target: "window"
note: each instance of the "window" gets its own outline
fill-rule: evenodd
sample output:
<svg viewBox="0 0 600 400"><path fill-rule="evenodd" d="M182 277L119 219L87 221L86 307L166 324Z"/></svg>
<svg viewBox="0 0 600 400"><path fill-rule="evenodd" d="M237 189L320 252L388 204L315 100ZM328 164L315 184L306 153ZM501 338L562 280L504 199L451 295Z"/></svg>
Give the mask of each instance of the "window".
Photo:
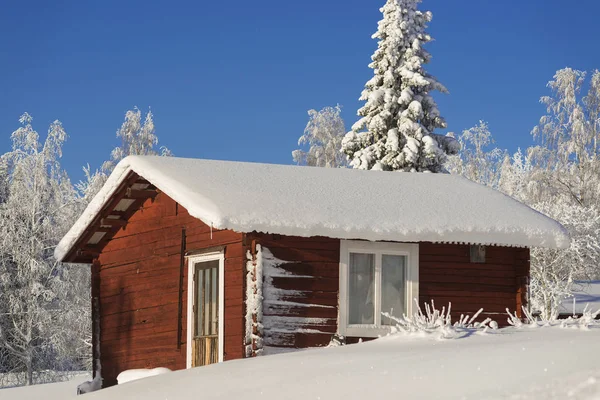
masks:
<svg viewBox="0 0 600 400"><path fill-rule="evenodd" d="M486 247L482 245L471 245L470 248L470 262L473 263L485 263L486 261Z"/></svg>
<svg viewBox="0 0 600 400"><path fill-rule="evenodd" d="M342 241L340 259L340 281L339 334L347 336L374 337L387 333L394 321L382 315L382 311L400 317L404 314L411 315L413 311L414 298L418 297L418 244L394 243L378 243L358 241Z"/></svg>

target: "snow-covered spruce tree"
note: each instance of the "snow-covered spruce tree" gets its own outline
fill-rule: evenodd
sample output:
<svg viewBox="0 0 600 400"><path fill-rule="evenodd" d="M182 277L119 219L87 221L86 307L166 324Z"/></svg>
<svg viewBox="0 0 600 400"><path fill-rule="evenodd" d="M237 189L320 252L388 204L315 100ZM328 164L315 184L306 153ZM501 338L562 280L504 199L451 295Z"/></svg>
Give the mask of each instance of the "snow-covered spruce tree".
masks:
<svg viewBox="0 0 600 400"><path fill-rule="evenodd" d="M446 88L423 69L432 56L422 47L433 39L424 31L432 18L431 12L422 12L416 8L422 0L388 0L381 10L383 17L373 38L378 40L378 47L369 66L374 70L374 76L366 84L360 99L366 102L357 114L362 117L345 136L342 146L343 152L347 155L352 167L362 169L443 172L447 154L455 154L459 149L454 138L435 134L434 130L446 126L431 95L433 91L447 92Z"/></svg>
<svg viewBox="0 0 600 400"><path fill-rule="evenodd" d="M31 126L32 117L26 113L20 119L22 126L12 134L13 147L11 151L2 156L2 161L7 167L7 195L0 207L0 228L2 235L0 242L0 302L7 311L0 316L0 347L8 350L14 370L25 374L25 383L32 385L35 371L45 370L56 366L56 361L61 357L59 348L63 337L56 324L62 311L60 304L68 285L63 278L62 267L53 257L54 247L73 221L72 206L74 190L65 172L59 163L66 134L60 122L56 121L51 124L45 142L41 144L38 133Z"/></svg>
<svg viewBox="0 0 600 400"><path fill-rule="evenodd" d="M121 139L121 145L115 148L111 154L111 159L103 164L101 172L106 175L110 174L118 162L127 156L132 155L161 155L168 156L172 155L170 150L165 147L158 148L158 138L155 132L155 128L152 111L148 111L142 124L142 112L136 107L126 112L125 116L125 120L120 128L117 132L117 138Z"/></svg>
<svg viewBox="0 0 600 400"><path fill-rule="evenodd" d="M309 148L307 152L300 149L292 151L292 155L295 162L300 165L316 166L321 167L346 167L347 163L345 155L341 152L342 140L346 132L344 122L341 116L341 108L339 105L335 107L326 107L319 111L312 109L308 111L309 121L304 129L304 133L298 141L298 145L303 145L308 144Z"/></svg>

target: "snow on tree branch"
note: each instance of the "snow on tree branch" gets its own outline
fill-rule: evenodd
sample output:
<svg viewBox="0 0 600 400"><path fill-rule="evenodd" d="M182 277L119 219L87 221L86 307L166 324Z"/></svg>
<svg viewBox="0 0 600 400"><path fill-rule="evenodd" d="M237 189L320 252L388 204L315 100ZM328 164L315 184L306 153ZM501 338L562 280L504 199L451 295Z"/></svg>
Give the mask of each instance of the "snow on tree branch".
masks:
<svg viewBox="0 0 600 400"><path fill-rule="evenodd" d="M447 93L447 89L425 70L424 65L430 62L431 55L422 47L433 39L425 30L432 17L431 12L422 12L416 8L422 0L388 0L381 10L383 17L373 38L378 40L378 48L372 57L373 62L368 66L374 70L374 76L366 84L360 98L366 103L358 110L359 120L345 136L342 143L343 152L347 155L352 167L360 169L443 172L447 154L454 154L458 149L452 138L434 134L434 129L447 127L430 92L437 91Z"/></svg>
<svg viewBox="0 0 600 400"><path fill-rule="evenodd" d="M124 121L117 133L117 138L121 139L122 143L112 151L110 160L105 162L102 167L102 172L108 175L120 160L129 155L159 155L172 156L171 151L165 147L157 148L158 144L158 138L155 132L154 118L152 112L148 111L142 124L142 112L136 107L126 112Z"/></svg>
<svg viewBox="0 0 600 400"><path fill-rule="evenodd" d="M13 149L1 157L4 188L0 206L0 228L3 234L0 240L0 348L5 349L9 356L7 364L0 367L22 372L24 383L33 384L35 372L47 369L59 369L64 370L84 368L87 349L75 344L82 341L89 320L81 319L88 304L82 305L75 302L82 297L75 280L70 279L70 272L67 266L57 263L53 256L53 251L58 241L66 232L74 219L75 191L60 163L62 148L67 136L59 120L51 123L46 139L42 144L38 133L32 127L32 117L26 113L20 119L21 126L12 133ZM85 282L85 272L80 282Z"/></svg>
<svg viewBox="0 0 600 400"><path fill-rule="evenodd" d="M295 162L300 165L316 166L321 167L345 167L347 164L346 158L341 151L342 144L342 140L346 132L344 122L341 116L341 108L338 104L336 107L326 107L319 111L313 110L308 110L309 120L306 126L303 134L298 141L298 145L309 145L308 152L301 149L292 151L292 155Z"/></svg>

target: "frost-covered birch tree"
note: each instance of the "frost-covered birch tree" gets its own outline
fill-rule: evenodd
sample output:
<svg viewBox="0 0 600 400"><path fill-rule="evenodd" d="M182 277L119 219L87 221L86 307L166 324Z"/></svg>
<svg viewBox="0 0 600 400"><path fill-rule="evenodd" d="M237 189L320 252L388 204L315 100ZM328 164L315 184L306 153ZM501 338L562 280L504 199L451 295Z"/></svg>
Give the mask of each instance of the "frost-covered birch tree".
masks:
<svg viewBox="0 0 600 400"><path fill-rule="evenodd" d="M293 150L292 155L294 160L297 164L302 165L325 167L345 167L347 163L345 155L341 152L342 140L346 132L344 122L341 116L341 108L339 105L335 107L326 107L319 111L312 109L308 111L309 121L306 126L303 134L298 141L298 145L308 145L308 152L301 149Z"/></svg>
<svg viewBox="0 0 600 400"><path fill-rule="evenodd" d="M539 124L532 131L533 137L538 141L538 145L530 149L530 156L537 169L534 179L548 195L556 194L568 202L574 202L584 207L592 205L600 207L600 71L594 71L586 94L582 96L581 92L585 82L586 72L566 68L556 72L554 78L547 85L551 91L550 95L542 97L540 101L546 106L546 114L541 117Z"/></svg>
<svg viewBox="0 0 600 400"><path fill-rule="evenodd" d="M7 349L12 358L13 368L26 374L26 384L32 384L35 371L48 368L49 363L60 358L60 347L66 343L58 326L59 317L63 310L61 306L68 283L63 278L62 266L53 258L53 251L58 241L66 232L73 219L72 207L74 198L74 190L59 161L62 155L62 146L66 138L66 134L60 122L55 120L50 126L46 140L42 143L37 132L32 128L30 115L26 113L20 118L21 127L12 133L12 150L1 157L7 171L7 192L5 200L0 206L0 228L3 234L0 240L0 299L5 311L1 316L0 347Z"/></svg>
<svg viewBox="0 0 600 400"><path fill-rule="evenodd" d="M564 299L571 296L575 280L589 280L598 278L598 266L600 266L600 210L595 207L584 207L578 204L567 204L559 200L555 201L550 200L532 205L535 209L559 221L569 231L572 241L571 246L567 249L549 249L535 248L531 250L531 306L541 313L541 317L546 320L552 320L558 317L560 306Z"/></svg>
<svg viewBox="0 0 600 400"><path fill-rule="evenodd" d="M582 95L587 73L569 68L558 70L547 86L552 93L539 101L546 106L546 113L531 133L539 144L529 149L528 157L532 166L530 175L529 196L532 206L561 222L571 232L572 244L569 249L557 251L540 249L532 250L532 289L533 301L545 316L554 317L558 311L558 303L571 292L574 279L600 279L600 158L600 71L594 71L586 94Z"/></svg>
<svg viewBox="0 0 600 400"><path fill-rule="evenodd" d="M85 177L75 185L79 198L78 214L83 210L104 184L116 165L124 158L130 155L154 155L171 156L172 154L168 148L158 146L158 137L155 132L154 117L151 111L146 114L142 122L142 112L136 107L132 110L128 110L125 114L124 121L121 126L117 131L116 136L121 141L120 145L114 148L111 153L110 159L104 162L100 169L94 170L88 165L83 168Z"/></svg>
<svg viewBox="0 0 600 400"><path fill-rule="evenodd" d="M374 75L366 84L360 98L366 104L357 111L360 118L346 135L342 145L343 152L347 155L352 167L362 169L442 172L447 154L454 154L459 150L454 138L434 134L435 129L447 127L431 94L434 90L445 94L447 89L425 70L425 65L430 62L431 56L424 47L433 38L425 31L432 18L432 13L418 10L419 0L388 0L381 10L383 17L373 38L378 40L378 47L369 66L374 70Z"/></svg>
<svg viewBox="0 0 600 400"><path fill-rule="evenodd" d="M486 122L480 121L477 125L464 131L458 138L461 150L458 154L449 157L446 166L447 170L451 173L461 175L475 182L495 188L499 187L500 173L504 152L497 147L489 148L494 142L492 135Z"/></svg>
<svg viewBox="0 0 600 400"><path fill-rule="evenodd" d="M117 138L121 139L121 144L111 152L111 158L102 165L102 173L107 175L110 174L118 162L129 155L162 155L167 156L171 155L170 150L165 147L158 148L158 138L156 134L152 111L148 111L143 121L141 111L137 107L126 112L124 121L117 133Z"/></svg>

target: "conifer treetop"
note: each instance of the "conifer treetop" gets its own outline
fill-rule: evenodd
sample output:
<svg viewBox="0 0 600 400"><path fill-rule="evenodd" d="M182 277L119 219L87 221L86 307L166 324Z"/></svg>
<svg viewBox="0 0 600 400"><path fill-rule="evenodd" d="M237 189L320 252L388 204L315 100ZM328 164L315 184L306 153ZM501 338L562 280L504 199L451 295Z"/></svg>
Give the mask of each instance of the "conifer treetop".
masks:
<svg viewBox="0 0 600 400"><path fill-rule="evenodd" d="M372 37L378 40L378 47L372 57L372 63L368 66L374 70L374 75L366 84L360 98L366 104L358 110L359 120L345 136L341 149L348 157L352 167L362 169L442 172L446 154L455 154L458 150L457 142L452 138L435 134L434 129L447 127L430 92L437 91L447 94L447 89L423 68L429 62L432 56L422 47L433 39L425 31L432 18L431 12L417 10L420 0L389 0L381 9L384 18L379 22L377 31Z"/></svg>

